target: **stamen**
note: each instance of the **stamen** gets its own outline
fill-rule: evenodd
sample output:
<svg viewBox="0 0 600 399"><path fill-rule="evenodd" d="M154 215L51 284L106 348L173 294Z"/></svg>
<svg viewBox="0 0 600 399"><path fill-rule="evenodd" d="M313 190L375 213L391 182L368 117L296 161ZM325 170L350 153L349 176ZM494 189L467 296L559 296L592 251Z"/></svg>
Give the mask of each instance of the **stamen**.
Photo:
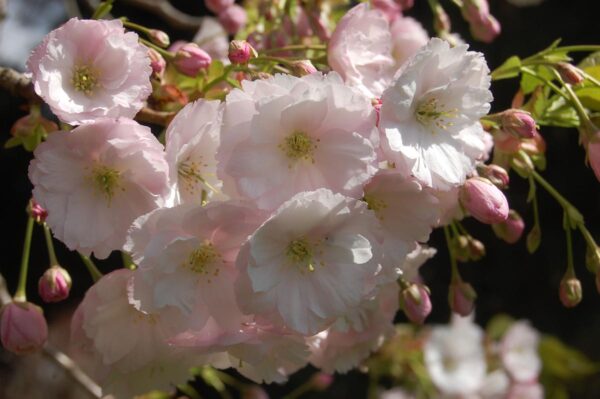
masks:
<svg viewBox="0 0 600 399"><path fill-rule="evenodd" d="M124 191L124 187L121 187L120 176L121 173L117 170L104 165L98 165L93 169L91 178L94 183L96 188L105 196L110 206L111 201L115 194L117 188L121 188L122 191Z"/></svg>
<svg viewBox="0 0 600 399"><path fill-rule="evenodd" d="M441 130L446 130L454 124L449 120L458 116L458 109L444 110L444 105L438 104L438 100L435 98L429 98L419 104L415 112L415 115L418 122L427 127L431 127L432 123ZM433 129L431 133L435 133Z"/></svg>
<svg viewBox="0 0 600 399"><path fill-rule="evenodd" d="M298 238L300 239L292 240L288 245L286 251L286 256L293 265L300 267L301 272L307 270L310 272L315 272L315 261L314 257L316 249L317 255L322 255L322 250L319 249L320 245L320 241L313 244L309 243L305 238ZM321 260L318 265L324 266L326 264Z"/></svg>
<svg viewBox="0 0 600 399"><path fill-rule="evenodd" d="M186 161L179 163L178 168L178 175L182 180L183 185L185 190L191 194L195 194L197 190L198 183L201 183L214 193L218 193L218 190L206 181L206 179L201 175L200 170L200 166L196 161L192 161L188 158ZM201 165L206 168L208 164Z"/></svg>
<svg viewBox="0 0 600 399"><path fill-rule="evenodd" d="M373 210L373 211L380 220L384 218L383 217L382 212L388 207L387 203L383 200L372 195L366 194L363 199L367 204L368 209Z"/></svg>
<svg viewBox="0 0 600 399"><path fill-rule="evenodd" d="M82 92L87 95L90 95L98 84L97 74L88 66L76 66L73 73L72 80L73 85L76 90Z"/></svg>
<svg viewBox="0 0 600 399"><path fill-rule="evenodd" d="M221 259L221 255L217 251L212 243L208 242L204 242L198 248L191 252L185 265L186 268L198 274L205 275L209 274L212 270L213 275L217 276L219 272L219 268L210 268L208 267L216 261Z"/></svg>
<svg viewBox="0 0 600 399"><path fill-rule="evenodd" d="M295 131L286 137L282 143L278 147L291 159L295 161L301 159L309 160L314 163L313 153L317 146L313 139L307 133L300 131ZM315 142L319 142L318 138Z"/></svg>

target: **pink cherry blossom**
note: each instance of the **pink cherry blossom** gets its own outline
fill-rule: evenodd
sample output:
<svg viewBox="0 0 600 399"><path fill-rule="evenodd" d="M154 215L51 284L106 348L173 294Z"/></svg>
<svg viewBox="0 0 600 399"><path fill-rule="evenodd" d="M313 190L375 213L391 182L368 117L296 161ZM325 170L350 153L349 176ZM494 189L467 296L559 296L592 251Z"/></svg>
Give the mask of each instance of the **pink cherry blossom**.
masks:
<svg viewBox="0 0 600 399"><path fill-rule="evenodd" d="M240 274L236 287L238 303L244 312L257 314L276 325L283 325L294 331L306 335L315 334L325 329L337 318L345 315L364 301L373 290L381 256L380 233L376 218L367 208L365 203L331 192L325 188L312 192L300 193L282 205L251 237L240 253L237 263Z"/></svg>
<svg viewBox="0 0 600 399"><path fill-rule="evenodd" d="M418 21L410 17L403 16L394 20L390 25L390 29L392 40L392 55L398 68L417 52L420 48L428 43L429 39L428 33Z"/></svg>
<svg viewBox="0 0 600 399"><path fill-rule="evenodd" d="M219 144L222 113L222 107L219 101L208 101L200 99L192 103L187 104L176 116L168 126L166 134L166 159L169 165L170 179L175 188L175 203L195 203L200 204L212 198L223 198L221 191L222 182L217 177L217 170L216 154Z"/></svg>
<svg viewBox="0 0 600 399"><path fill-rule="evenodd" d="M501 357L503 365L515 381L525 383L536 381L541 371L542 364L538 350L540 335L528 322L520 321L513 324L503 337L501 344Z"/></svg>
<svg viewBox="0 0 600 399"><path fill-rule="evenodd" d="M223 139L224 145L220 161L224 183L228 185L228 175L241 196L256 201L259 208L272 210L297 193L324 187L355 198L361 198L363 185L376 171L376 157L372 140L376 135L374 110L366 97L344 85L338 75L334 73L324 76L317 73L299 78L279 76L255 85L254 91L270 90L264 98L260 93L253 101L235 101L244 95L230 94L234 101L227 104L225 113ZM236 122L237 129L232 128L229 113Z"/></svg>
<svg viewBox="0 0 600 399"><path fill-rule="evenodd" d="M481 53L467 52L467 46L462 45L451 48L447 42L434 38L411 59L395 82L383 94L379 128L383 135L382 145L386 156L403 173L412 175L425 185L436 189L447 190L464 182L467 176L473 172L477 161L482 157L486 149L485 133L478 119L489 111L491 98L489 70Z"/></svg>
<svg viewBox="0 0 600 399"><path fill-rule="evenodd" d="M139 44L137 34L130 32L126 33L120 20L81 20L73 17L61 27L49 33L44 40L32 53L26 65L31 73L35 90L50 106L53 112L64 122L75 124L90 122L103 117L125 117L132 118L143 106L145 100L151 92L150 76L152 72L147 48Z"/></svg>
<svg viewBox="0 0 600 399"><path fill-rule="evenodd" d="M92 252L99 258L105 258L114 250L120 249L125 241L127 230L135 218L163 204L169 192L168 179L168 166L165 160L162 146L148 128L128 119L121 118L117 120L106 119L83 125L69 132L56 132L49 136L47 141L39 145L35 152L29 168L29 177L34 186L33 193L36 199L49 213L46 221L56 237L62 241L70 248L88 255Z"/></svg>

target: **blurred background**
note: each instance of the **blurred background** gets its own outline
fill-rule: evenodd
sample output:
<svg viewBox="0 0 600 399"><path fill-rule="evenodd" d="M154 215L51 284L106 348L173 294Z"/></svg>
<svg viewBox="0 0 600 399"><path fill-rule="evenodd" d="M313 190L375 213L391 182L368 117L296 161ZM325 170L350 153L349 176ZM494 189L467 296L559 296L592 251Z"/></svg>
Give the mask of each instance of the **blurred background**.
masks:
<svg viewBox="0 0 600 399"><path fill-rule="evenodd" d="M544 333L552 334L596 361L600 361L600 295L595 291L594 278L584 267L585 245L579 234L574 234L576 271L583 284L584 300L574 309L564 309L558 298L558 285L566 267L566 247L561 208L548 194L538 189L543 243L534 255L527 254L524 239L514 245L508 245L495 238L490 228L467 219L464 223L471 233L486 245L487 256L481 262L461 264L463 278L472 284L479 294L476 311L476 321L483 326L495 314L506 313L517 319L529 319L534 327ZM447 1L442 1L451 16L454 30L472 44L471 48L484 53L492 70L511 55L528 56L546 47L557 38L562 38L562 44L600 44L597 13L591 11L594 0L546 0L533 7L517 7L504 0L490 0L491 12L502 24L502 35L489 45L472 41L457 9ZM25 59L46 33L73 16L88 17L92 14L87 1L65 0L0 0L0 56L0 65L24 71ZM594 238L600 241L600 184L584 163L585 152L578 144L578 135L575 129L542 128L541 132L548 144L547 156L548 166L543 175L581 211ZM31 154L19 148L0 149L0 271L5 277L12 292L16 286L26 219L25 208L32 192L26 173ZM69 378L51 368L33 367L44 361L43 355L18 359L0 350L0 398L50 398L85 397L83 392L69 392L59 390ZM132 21L168 31L172 40L192 40L206 12L202 0L171 0L174 8L187 15L178 22L168 21L143 6L153 1L117 0L112 14L116 16L128 16ZM71 296L65 303L44 305L51 332L51 340L57 347L66 347L69 317L92 281L79 259L57 242L57 255L62 265L71 273L74 282ZM438 254L422 268L423 279L431 289L434 308L428 323L447 323L450 314L447 304L447 286L450 280L449 260L442 231L434 231L430 245L438 249ZM28 292L31 301L41 305L36 285L48 262L42 230L35 229L33 241ZM0 90L0 144L10 137L9 131L14 121L25 114L22 101ZM346 377L336 379L331 391L313 397L360 398L365 396L364 379L357 371ZM528 184L513 173L508 196L512 208L519 211L530 227L533 213L526 202ZM493 83L493 112L508 108L519 83L515 79ZM407 14L416 18L433 34L431 13L425 0L416 0L414 8ZM572 398L600 398L600 379L593 379L572 394ZM97 263L104 273L121 263L119 256ZM271 387L270 392L277 398L284 391L279 387ZM294 376L289 383L293 386L306 377ZM404 316L399 314L398 321L405 321ZM54 390L45 390L53 383Z"/></svg>

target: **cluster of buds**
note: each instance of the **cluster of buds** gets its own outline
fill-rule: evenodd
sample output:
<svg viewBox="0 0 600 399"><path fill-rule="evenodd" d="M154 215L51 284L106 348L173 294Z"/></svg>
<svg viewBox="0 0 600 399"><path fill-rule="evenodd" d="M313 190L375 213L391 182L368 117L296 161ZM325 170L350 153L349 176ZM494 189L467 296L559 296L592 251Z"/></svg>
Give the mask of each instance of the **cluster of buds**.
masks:
<svg viewBox="0 0 600 399"><path fill-rule="evenodd" d="M501 30L499 22L490 14L488 0L463 0L462 12L463 16L469 24L471 33L474 38L485 43L490 43L500 34Z"/></svg>
<svg viewBox="0 0 600 399"><path fill-rule="evenodd" d="M478 261L482 259L485 255L485 247L483 243L470 235L457 235L453 240L451 244L453 248L453 252L459 262Z"/></svg>

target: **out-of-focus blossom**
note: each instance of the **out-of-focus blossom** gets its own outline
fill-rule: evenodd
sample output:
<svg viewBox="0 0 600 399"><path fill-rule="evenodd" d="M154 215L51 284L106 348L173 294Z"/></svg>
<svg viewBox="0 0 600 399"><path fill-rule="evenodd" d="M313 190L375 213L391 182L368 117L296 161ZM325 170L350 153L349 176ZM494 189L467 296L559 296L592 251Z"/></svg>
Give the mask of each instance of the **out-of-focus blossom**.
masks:
<svg viewBox="0 0 600 399"><path fill-rule="evenodd" d="M49 33L44 40L32 53L27 63L27 67L31 73L35 90L62 121L73 124L79 124L93 121L103 117L125 117L132 118L144 106L144 101L151 93L150 77L152 70L146 47L139 44L137 34L130 32L126 33L120 20L81 20L74 18L59 28Z"/></svg>
<svg viewBox="0 0 600 399"><path fill-rule="evenodd" d="M33 195L42 207L48 210L47 222L56 237L72 249L88 255L92 252L99 258L105 258L114 250L120 249L124 243L128 228L135 218L164 204L169 193L168 178L168 165L165 159L163 147L152 134L149 128L138 124L132 120L121 118L116 120L106 119L80 126L69 132L56 132L37 148L29 168L29 177L34 186Z"/></svg>
<svg viewBox="0 0 600 399"><path fill-rule="evenodd" d="M424 346L425 365L433 382L441 392L448 395L467 396L475 393L482 387L486 374L486 365L485 352L483 346L483 330L473 322L471 317L463 318L459 316L454 316L451 325L434 327Z"/></svg>
<svg viewBox="0 0 600 399"><path fill-rule="evenodd" d="M392 40L392 55L395 61L396 67L399 68L423 46L427 44L430 38L428 34L420 23L416 20L410 17L400 17L390 24L390 29Z"/></svg>
<svg viewBox="0 0 600 399"><path fill-rule="evenodd" d="M204 0L204 3L207 8L212 12L216 14L218 14L225 10L234 4L235 0Z"/></svg>
<svg viewBox="0 0 600 399"><path fill-rule="evenodd" d="M239 31L245 27L247 20L247 15L245 9L235 3L222 11L218 15L218 19L221 24L226 31L230 34L235 35Z"/></svg>
<svg viewBox="0 0 600 399"><path fill-rule="evenodd" d="M501 358L504 366L514 381L521 383L533 382L536 381L541 370L542 364L538 350L539 341L540 337L538 332L530 326L528 322L522 321L514 323L505 334L501 343Z"/></svg>

